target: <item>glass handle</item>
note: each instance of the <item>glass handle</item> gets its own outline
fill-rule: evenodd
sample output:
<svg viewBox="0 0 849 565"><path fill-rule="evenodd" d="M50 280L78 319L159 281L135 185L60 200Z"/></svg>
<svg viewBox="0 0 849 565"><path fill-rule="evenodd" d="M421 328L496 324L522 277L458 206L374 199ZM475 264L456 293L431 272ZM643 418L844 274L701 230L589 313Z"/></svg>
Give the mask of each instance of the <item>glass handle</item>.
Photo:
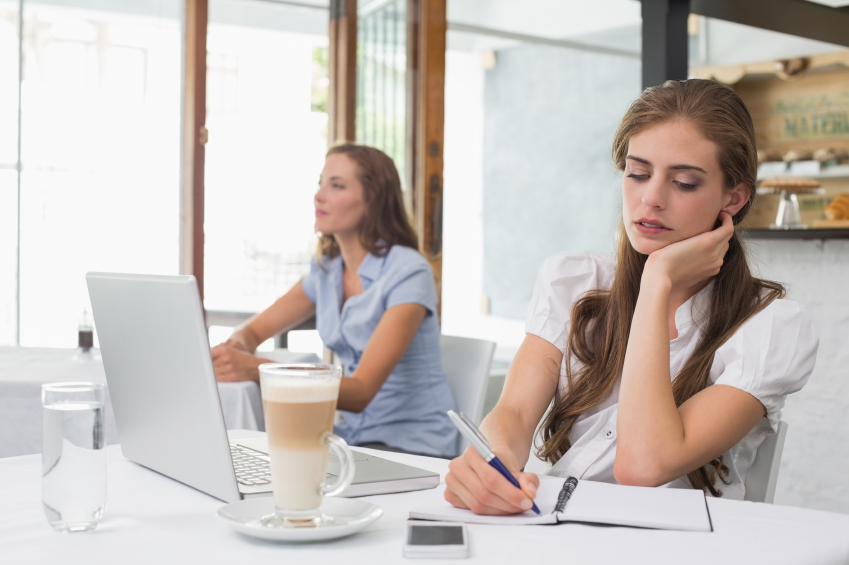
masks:
<svg viewBox="0 0 849 565"><path fill-rule="evenodd" d="M355 469L355 463L353 455L347 443L341 438L333 434L327 433L324 437L324 441L328 444L330 448L337 456L341 464L341 469L337 480L334 484L322 486L322 494L326 496L334 496L339 494L347 488L353 481Z"/></svg>

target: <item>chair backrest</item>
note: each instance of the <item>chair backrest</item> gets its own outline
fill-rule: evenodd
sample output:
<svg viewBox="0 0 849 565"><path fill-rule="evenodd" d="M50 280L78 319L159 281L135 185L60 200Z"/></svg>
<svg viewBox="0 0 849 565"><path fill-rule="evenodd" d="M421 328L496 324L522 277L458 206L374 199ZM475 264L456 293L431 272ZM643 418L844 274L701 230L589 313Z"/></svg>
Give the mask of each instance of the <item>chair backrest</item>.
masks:
<svg viewBox="0 0 849 565"><path fill-rule="evenodd" d="M440 346L443 368L448 380L449 386L454 398L456 409L471 419L475 424L479 424L483 417L483 406L487 387L489 380L489 370L495 347L495 342L469 338L441 335ZM464 450L467 444L465 439L461 438L460 451Z"/></svg>
<svg viewBox="0 0 849 565"><path fill-rule="evenodd" d="M773 503L781 459L788 426L784 421L780 421L777 432L766 437L758 449L754 461L748 471L744 482L745 486L745 492L744 499L748 501Z"/></svg>

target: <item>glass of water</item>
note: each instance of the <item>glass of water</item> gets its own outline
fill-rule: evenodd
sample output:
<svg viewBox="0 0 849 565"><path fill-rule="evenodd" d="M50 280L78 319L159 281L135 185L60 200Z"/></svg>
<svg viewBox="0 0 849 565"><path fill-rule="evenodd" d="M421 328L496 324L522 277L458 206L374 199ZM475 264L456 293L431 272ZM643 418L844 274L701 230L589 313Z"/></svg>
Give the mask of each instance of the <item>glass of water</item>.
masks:
<svg viewBox="0 0 849 565"><path fill-rule="evenodd" d="M42 499L44 511L51 526L57 531L70 532L89 531L94 529L102 517L106 498L106 457L103 427L104 385L95 383L56 383L42 385L43 422L42 481Z"/></svg>

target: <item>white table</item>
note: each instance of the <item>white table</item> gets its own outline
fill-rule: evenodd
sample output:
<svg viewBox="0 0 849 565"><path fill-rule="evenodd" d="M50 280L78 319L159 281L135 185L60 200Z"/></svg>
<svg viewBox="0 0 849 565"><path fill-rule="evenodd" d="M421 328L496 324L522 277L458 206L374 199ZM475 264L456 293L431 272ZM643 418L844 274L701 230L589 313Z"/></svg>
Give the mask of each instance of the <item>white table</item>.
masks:
<svg viewBox="0 0 849 565"><path fill-rule="evenodd" d="M86 360L74 361L75 350L71 349L1 347L0 352L0 458L41 452L42 430L41 385L45 383L78 381L106 383L102 361L95 356ZM218 387L226 426L230 429L264 430L264 420L259 385L254 382L219 383ZM278 362L318 362L318 358L312 353L295 353L281 349L261 354ZM107 444L118 444L119 438L107 392L107 402L104 421Z"/></svg>
<svg viewBox="0 0 849 565"><path fill-rule="evenodd" d="M401 555L405 521L410 509L433 497L433 490L366 498L384 509L384 514L371 528L351 537L326 543L287 545L260 541L237 534L214 515L222 502L123 459L117 445L108 448L108 499L104 520L95 532L82 534L56 534L49 528L40 505L40 457L31 455L0 460L0 558L3 563L49 564L60 563L101 564L197 563L230 565L234 563L267 564L296 563L373 565L404 562ZM846 564L849 560L849 516L790 507L715 499L708 500L714 533L675 532L567 524L555 526L503 526L469 525L471 562L492 564L553 563L747 564ZM447 472L447 460L361 449L387 458L442 473Z"/></svg>

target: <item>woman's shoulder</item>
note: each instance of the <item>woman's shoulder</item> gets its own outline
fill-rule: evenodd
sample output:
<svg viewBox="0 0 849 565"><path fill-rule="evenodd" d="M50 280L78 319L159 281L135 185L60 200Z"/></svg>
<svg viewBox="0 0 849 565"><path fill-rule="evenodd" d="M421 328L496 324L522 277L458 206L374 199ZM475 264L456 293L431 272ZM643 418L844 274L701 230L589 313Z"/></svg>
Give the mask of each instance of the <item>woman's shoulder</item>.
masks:
<svg viewBox="0 0 849 565"><path fill-rule="evenodd" d="M746 321L740 329L749 332L761 332L765 329L769 329L771 334L797 334L801 332L809 333L812 338L818 339L815 322L808 310L800 303L794 300L786 298L778 298L773 300L765 307Z"/></svg>
<svg viewBox="0 0 849 565"><path fill-rule="evenodd" d="M572 306L584 293L597 289L606 289L611 286L615 267L615 257L589 253L561 253L548 258L540 270L528 308L526 318L526 332L544 338L565 353Z"/></svg>
<svg viewBox="0 0 849 565"><path fill-rule="evenodd" d="M799 354L804 355L815 354L819 341L819 337L815 321L806 308L799 302L786 298L777 298L746 320L732 336L719 348L718 352L733 351L736 356L744 356L753 361L757 360L761 363L770 364L778 359L774 354L780 352L779 359Z"/></svg>
<svg viewBox="0 0 849 565"><path fill-rule="evenodd" d="M341 254L333 257L326 255L321 255L319 256L313 256L310 260L310 273L317 275L328 274L337 264L341 264L342 260Z"/></svg>
<svg viewBox="0 0 849 565"><path fill-rule="evenodd" d="M819 342L819 337L814 319L803 305L787 298L774 300L759 312L752 316L717 350L711 372L715 384L729 385L750 393L766 407L770 430L776 431L786 395L799 391L808 381L815 366ZM768 429L760 427L756 431L767 433Z"/></svg>
<svg viewBox="0 0 849 565"><path fill-rule="evenodd" d="M395 245L390 248L385 257L379 283L386 298L386 308L405 303L417 303L423 305L432 313L436 312L437 304L437 296L431 267L425 258L415 249L399 245Z"/></svg>
<svg viewBox="0 0 849 565"><path fill-rule="evenodd" d="M423 255L417 250L403 245L393 245L388 251L385 256L385 265L384 270L389 271L409 274L421 270L431 271L430 265Z"/></svg>
<svg viewBox="0 0 849 565"><path fill-rule="evenodd" d="M545 260L540 271L540 279L550 283L568 284L570 286L583 286L585 291L595 288L608 288L612 283L616 265L615 256L585 252L565 252L551 256Z"/></svg>

